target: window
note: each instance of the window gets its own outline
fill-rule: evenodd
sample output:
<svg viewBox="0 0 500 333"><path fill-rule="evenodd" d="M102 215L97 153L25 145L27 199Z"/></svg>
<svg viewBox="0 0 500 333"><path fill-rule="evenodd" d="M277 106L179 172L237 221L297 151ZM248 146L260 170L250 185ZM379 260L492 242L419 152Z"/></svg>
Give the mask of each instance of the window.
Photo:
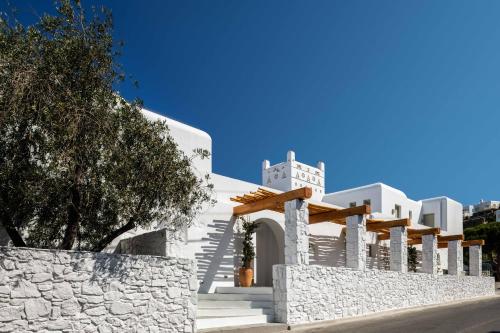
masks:
<svg viewBox="0 0 500 333"><path fill-rule="evenodd" d="M356 207L356 202L351 202L350 204L349 202L349 207Z"/></svg>
<svg viewBox="0 0 500 333"><path fill-rule="evenodd" d="M395 205L394 213L396 218L401 218L401 206L399 205Z"/></svg>
<svg viewBox="0 0 500 333"><path fill-rule="evenodd" d="M363 200L363 205L371 205L371 200L370 199L367 199Z"/></svg>
<svg viewBox="0 0 500 333"><path fill-rule="evenodd" d="M433 213L429 214L425 214L423 215L423 219L422 224L429 227L434 227L435 223L435 214Z"/></svg>
<svg viewBox="0 0 500 333"><path fill-rule="evenodd" d="M409 210L409 217L411 223L412 217L412 212L413 211Z"/></svg>

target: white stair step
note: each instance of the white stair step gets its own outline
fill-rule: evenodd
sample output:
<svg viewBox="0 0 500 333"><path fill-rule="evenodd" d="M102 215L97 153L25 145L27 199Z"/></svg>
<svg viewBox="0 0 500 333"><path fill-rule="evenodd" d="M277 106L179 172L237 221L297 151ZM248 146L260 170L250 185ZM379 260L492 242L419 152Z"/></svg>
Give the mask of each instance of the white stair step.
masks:
<svg viewBox="0 0 500 333"><path fill-rule="evenodd" d="M198 294L198 300L227 301L273 301L273 295L271 294L223 294L219 294Z"/></svg>
<svg viewBox="0 0 500 333"><path fill-rule="evenodd" d="M274 321L272 315L260 315L258 316L244 316L236 317L212 318L208 318L198 317L196 323L198 329L202 329L219 327L236 326L256 324L262 324Z"/></svg>
<svg viewBox="0 0 500 333"><path fill-rule="evenodd" d="M197 318L220 317L218 318L225 317L235 317L248 316L273 315L273 309L262 309L264 308L256 309L239 309L235 308L229 309L223 309L214 308L210 309L197 309Z"/></svg>
<svg viewBox="0 0 500 333"><path fill-rule="evenodd" d="M217 287L215 291L215 293L222 294L272 294L273 292L273 288L271 287Z"/></svg>
<svg viewBox="0 0 500 333"><path fill-rule="evenodd" d="M228 308L232 309L237 308L249 309L254 308L273 308L273 301L225 301L203 300L198 301L198 309L205 308Z"/></svg>

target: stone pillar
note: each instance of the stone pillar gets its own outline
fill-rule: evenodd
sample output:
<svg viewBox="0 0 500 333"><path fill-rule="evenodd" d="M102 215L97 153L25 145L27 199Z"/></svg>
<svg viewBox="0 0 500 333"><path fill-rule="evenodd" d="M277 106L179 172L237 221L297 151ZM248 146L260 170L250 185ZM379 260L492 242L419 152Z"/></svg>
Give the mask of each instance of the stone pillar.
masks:
<svg viewBox="0 0 500 333"><path fill-rule="evenodd" d="M422 235L422 272L432 274L437 274L437 236L433 234L428 235Z"/></svg>
<svg viewBox="0 0 500 333"><path fill-rule="evenodd" d="M482 247L479 245L474 245L469 247L469 275L472 276L481 276L482 274Z"/></svg>
<svg viewBox="0 0 500 333"><path fill-rule="evenodd" d="M463 270L463 255L462 240L454 240L452 241L448 241L448 275L461 275Z"/></svg>
<svg viewBox="0 0 500 333"><path fill-rule="evenodd" d="M407 228L403 226L399 226L390 228L390 270L404 273L408 272L407 233Z"/></svg>
<svg viewBox="0 0 500 333"><path fill-rule="evenodd" d="M308 203L306 201L299 199L289 201L285 202L285 264L289 265L300 264L309 265L309 229L308 225L309 221Z"/></svg>
<svg viewBox="0 0 500 333"><path fill-rule="evenodd" d="M346 230L346 267L351 268L358 270L364 270L366 266L366 220L364 215L356 215L347 217Z"/></svg>

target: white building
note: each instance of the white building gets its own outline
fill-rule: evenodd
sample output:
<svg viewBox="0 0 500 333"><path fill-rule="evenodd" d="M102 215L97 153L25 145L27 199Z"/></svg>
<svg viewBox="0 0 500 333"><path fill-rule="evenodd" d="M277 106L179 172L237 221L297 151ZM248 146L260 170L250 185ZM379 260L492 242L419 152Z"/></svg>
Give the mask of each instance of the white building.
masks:
<svg viewBox="0 0 500 333"><path fill-rule="evenodd" d="M291 150L284 161L273 165L265 159L262 165L262 185L213 173L211 159L193 159L193 168L199 176L208 174L214 187L216 204L206 209L179 238L183 240L180 247L169 246L180 242L165 242L168 231L133 230L116 239L105 251L121 253L169 255L197 259L198 298L197 323L199 328L229 325L259 323L275 320L279 322L292 323L332 319L409 306L426 305L450 300L467 298L483 292L480 279L474 280L468 285L462 285L462 205L446 196L415 201L408 198L402 191L380 183L329 193L325 189L325 164L319 161L315 167L298 161ZM241 205L230 200L262 188L274 193L299 189L306 193L305 187L311 187L312 195L305 206L304 198L284 200L287 227L285 236L285 215L280 211L262 210L249 214L250 219L259 224L255 237L256 252L254 281L256 286L273 288L247 288L243 291L230 288L238 285L238 269L241 265L239 253L241 244L238 229L239 222L233 213L233 208ZM165 120L170 129L170 134L186 154L191 155L195 149L202 148L212 152L212 140L206 132L145 110L144 115L151 120ZM406 250L409 229L421 235L423 247L422 274L414 274L408 279L394 278L406 275ZM342 224L330 223L331 219L311 220L322 212L309 215L314 206L334 213L355 206L364 209L362 213L350 214ZM481 244L473 240L470 255L470 271L473 278L481 274ZM390 238L385 238L368 228L368 219L375 224L382 220L389 220ZM282 274L287 268L307 275L298 283L290 283L287 274ZM448 235L447 249L439 246L435 230L414 230L440 227L441 237ZM448 265L448 252L453 280L438 276ZM291 308L303 318L283 318L283 314ZM487 283L487 293L494 293L493 279ZM361 205L370 205L371 215L366 219L367 207ZM302 296L299 301L282 296ZM310 264L312 275L302 268ZM377 268L360 275L367 268ZM292 290L301 284L305 289ZM436 299L429 302L429 294ZM315 292L309 298L310 288ZM290 265L290 258L297 260ZM328 300L318 301L323 296ZM356 291L349 295L349 289Z"/></svg>
<svg viewBox="0 0 500 333"><path fill-rule="evenodd" d="M465 205L463 208L463 216L464 218L468 218L472 216L474 212L474 206L472 205Z"/></svg>
<svg viewBox="0 0 500 333"><path fill-rule="evenodd" d="M478 204L474 205L474 213L490 210L499 209L500 207L500 201L496 201L488 200L490 201L481 200L480 201Z"/></svg>
<svg viewBox="0 0 500 333"><path fill-rule="evenodd" d="M287 155L286 161L271 165L270 161L264 160L262 164L262 184L257 184L212 173L210 160L194 161L194 168L201 174L210 174L217 202L214 207L209 208L192 224L187 233L187 251L183 250L182 255L198 259L198 275L201 293L212 292L219 286L233 286L237 283L236 272L240 264L235 254L239 246L235 244L233 235L237 228L232 210L237 204L231 201L231 197L240 196L264 186L271 189L286 191L308 186L314 190L311 200L345 208L350 206L366 204L371 205L373 218L395 219L409 217L414 228L440 227L443 234L462 234L462 204L446 197L431 198L417 201L410 199L401 191L381 183L325 194L325 164L319 161L315 167L297 161L294 152L289 151ZM255 284L262 286L272 286L272 265L284 262L284 215L270 210L250 214L251 219L260 223L256 236ZM334 266L345 266L345 234L341 225L330 223L320 223L309 226L310 234L310 264ZM187 154L200 147L211 151L211 139L208 134L200 130L145 110L145 115L150 119L166 119L173 137ZM380 267L384 265L377 249L388 249L388 241L377 241L376 233L369 233L370 252L367 265L372 268ZM447 249L439 249L441 270L447 268ZM144 231L128 233L120 238L126 238ZM108 250L112 252L119 241L115 241Z"/></svg>

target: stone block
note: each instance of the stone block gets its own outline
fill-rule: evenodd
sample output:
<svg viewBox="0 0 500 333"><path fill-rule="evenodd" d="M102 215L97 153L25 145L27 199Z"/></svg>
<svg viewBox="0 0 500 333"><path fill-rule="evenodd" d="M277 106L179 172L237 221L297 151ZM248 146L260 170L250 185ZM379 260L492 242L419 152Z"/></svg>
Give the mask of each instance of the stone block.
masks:
<svg viewBox="0 0 500 333"><path fill-rule="evenodd" d="M51 303L42 299L28 299L24 304L25 308L26 318L29 320L33 320L39 317L43 317L48 316L51 310Z"/></svg>
<svg viewBox="0 0 500 333"><path fill-rule="evenodd" d="M117 315L129 314L133 312L133 305L129 303L125 303L117 301L115 301L111 304L110 311L111 313Z"/></svg>
<svg viewBox="0 0 500 333"><path fill-rule="evenodd" d="M18 285L14 287L14 288L11 292L11 298L29 298L33 297L36 298L41 296L40 292L38 290L37 286L29 281L25 280L20 280Z"/></svg>
<svg viewBox="0 0 500 333"><path fill-rule="evenodd" d="M73 297L73 290L71 286L68 282L60 282L62 283L57 283L53 284L53 289L52 294L53 298L63 300L69 299Z"/></svg>

